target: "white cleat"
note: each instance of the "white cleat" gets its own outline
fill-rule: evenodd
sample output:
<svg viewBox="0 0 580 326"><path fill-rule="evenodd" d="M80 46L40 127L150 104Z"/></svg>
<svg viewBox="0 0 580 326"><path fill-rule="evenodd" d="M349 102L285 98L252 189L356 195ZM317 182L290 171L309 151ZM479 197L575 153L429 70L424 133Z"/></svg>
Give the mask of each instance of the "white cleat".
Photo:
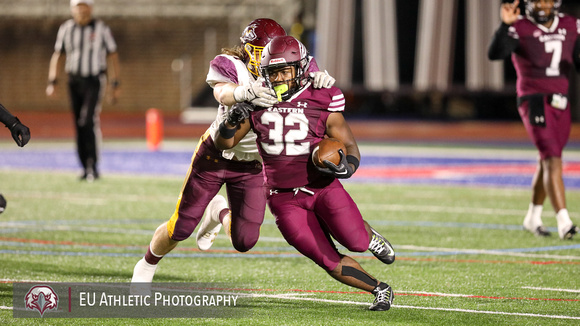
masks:
<svg viewBox="0 0 580 326"><path fill-rule="evenodd" d="M228 207L226 199L220 195L216 195L207 206L206 211L198 230L196 238L198 248L203 251L210 249L222 226L222 225L219 219L219 213L224 209Z"/></svg>

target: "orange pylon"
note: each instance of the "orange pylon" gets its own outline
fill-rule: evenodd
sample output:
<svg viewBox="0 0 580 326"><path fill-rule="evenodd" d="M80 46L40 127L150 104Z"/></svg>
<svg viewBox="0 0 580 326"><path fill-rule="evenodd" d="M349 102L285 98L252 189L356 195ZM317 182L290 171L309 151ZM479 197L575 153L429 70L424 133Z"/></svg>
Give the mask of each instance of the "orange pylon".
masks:
<svg viewBox="0 0 580 326"><path fill-rule="evenodd" d="M149 108L146 113L146 135L147 145L150 151L154 151L158 150L161 143L163 139L163 119L162 114L160 110L155 108Z"/></svg>

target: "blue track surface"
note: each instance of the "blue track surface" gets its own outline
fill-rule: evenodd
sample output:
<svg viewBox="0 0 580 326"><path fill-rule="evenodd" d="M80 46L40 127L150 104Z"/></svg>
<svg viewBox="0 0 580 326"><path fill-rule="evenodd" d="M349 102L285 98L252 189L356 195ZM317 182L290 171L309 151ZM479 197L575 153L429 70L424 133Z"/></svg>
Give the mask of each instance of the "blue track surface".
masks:
<svg viewBox="0 0 580 326"><path fill-rule="evenodd" d="M465 185L529 187L536 162L532 159L522 159L516 158L500 159L481 157L445 157L441 155L388 155L380 154L364 154L361 168L350 181L355 182L426 184L442 184ZM143 150L102 150L100 162L101 174L105 176L109 173L162 176L185 176L189 166L193 150L160 151L154 152ZM15 148L2 151L0 155L0 169L67 171L81 172L75 150L59 148L51 149ZM565 160L565 183L567 188L580 189L580 161Z"/></svg>

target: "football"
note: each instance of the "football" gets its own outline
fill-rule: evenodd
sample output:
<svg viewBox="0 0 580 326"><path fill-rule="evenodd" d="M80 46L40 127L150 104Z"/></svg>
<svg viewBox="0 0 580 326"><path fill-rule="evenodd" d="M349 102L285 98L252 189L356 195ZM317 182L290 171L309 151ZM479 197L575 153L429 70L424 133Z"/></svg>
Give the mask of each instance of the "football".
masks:
<svg viewBox="0 0 580 326"><path fill-rule="evenodd" d="M347 154L345 145L339 140L335 138L326 138L319 142L312 152L312 160L314 164L320 167L326 167L323 161L327 160L337 165L340 163L340 155L337 150L342 149L345 156Z"/></svg>

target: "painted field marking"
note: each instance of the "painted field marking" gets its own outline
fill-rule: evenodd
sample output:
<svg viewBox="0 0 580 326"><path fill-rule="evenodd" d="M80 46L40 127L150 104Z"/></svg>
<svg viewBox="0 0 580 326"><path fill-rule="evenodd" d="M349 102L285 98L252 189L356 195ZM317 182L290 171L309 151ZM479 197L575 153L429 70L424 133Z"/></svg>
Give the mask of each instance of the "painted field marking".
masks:
<svg viewBox="0 0 580 326"><path fill-rule="evenodd" d="M426 307L403 305L392 305L393 308L428 310L469 313L480 314L502 315L513 316L535 317L557 319L563 319L580 320L580 317L560 315L547 315L527 313L500 312L498 311L487 311L466 309L452 308ZM348 304L369 306L370 302L364 302L341 300L324 299L300 297L275 295L261 294L248 294L249 297L260 297L277 299L290 300L320 302L339 304Z"/></svg>
<svg viewBox="0 0 580 326"><path fill-rule="evenodd" d="M580 244L573 245L527 248L515 248L491 250L446 248L414 246L399 246L398 248L413 250L423 250L416 252L405 252L399 253L398 260L423 260L412 257L421 256L435 256L464 254L469 255L488 255L511 256L530 258L540 258L564 260L580 260L580 256L570 256L539 254L530 254L524 252L537 252L541 251L575 249L580 248ZM170 253L170 257L183 258L194 258L199 257L203 258L222 257L257 258L280 257L295 258L304 256L295 251L260 251L258 247L250 253L240 253L232 249L213 249L203 253L197 248L178 247L176 251L197 252L193 254ZM0 243L5 245L24 246L28 245L32 247L42 245L43 248L51 247L83 247L107 249L113 249L118 248L139 250L147 247L145 246L110 244L101 244L65 241L59 241L32 239L0 237ZM11 250L5 249L0 252L6 254L38 254L55 255L59 254L71 256L96 256L125 257L140 256L142 253L117 253L95 252L54 252L46 250L41 251L31 250ZM507 263L553 264L580 264L580 262L548 261L528 261L524 262L454 259L453 262ZM370 253L354 253L350 255L357 258L374 258ZM437 258L433 259L429 258L427 261L450 261Z"/></svg>
<svg viewBox="0 0 580 326"><path fill-rule="evenodd" d="M580 290L570 289L551 288L533 287L524 286L523 289L528 289L546 291L550 291L565 292L576 293L580 293Z"/></svg>
<svg viewBox="0 0 580 326"><path fill-rule="evenodd" d="M487 311L467 309L431 307L426 307L403 305L392 305L392 308L412 309L423 310L430 310L452 312L498 315L513 316L536 317L542 318L561 319L580 320L580 317L560 315L547 315L528 313L501 312L499 311ZM252 293L252 294L243 294L235 293L245 297L267 298L285 300L320 302L336 304L347 304L368 306L371 303L365 302L352 301L344 300L337 300L313 298L309 298L299 294L279 294L273 295ZM13 310L14 307L0 306L0 310Z"/></svg>

